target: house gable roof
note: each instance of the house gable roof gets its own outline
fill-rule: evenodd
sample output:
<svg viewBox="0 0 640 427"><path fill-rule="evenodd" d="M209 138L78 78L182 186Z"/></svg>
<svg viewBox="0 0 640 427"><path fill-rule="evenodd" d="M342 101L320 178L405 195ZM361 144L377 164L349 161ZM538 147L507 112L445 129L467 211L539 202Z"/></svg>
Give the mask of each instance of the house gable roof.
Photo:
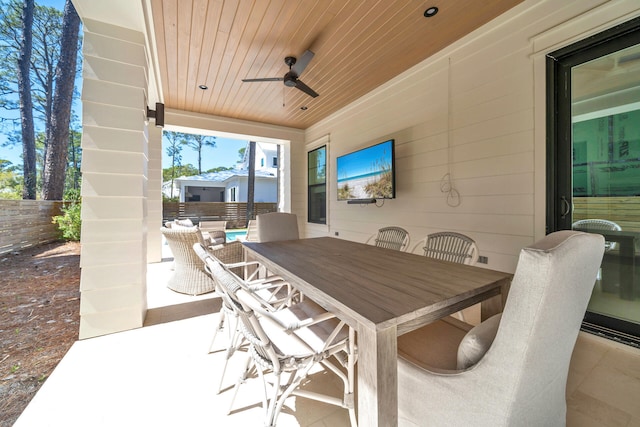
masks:
<svg viewBox="0 0 640 427"><path fill-rule="evenodd" d="M249 170L232 169L224 171L205 173L200 175L188 176L182 176L174 179L174 181L195 181L211 183L219 183L223 186L228 180L239 177L247 177L249 173ZM275 174L260 170L256 170L255 173L256 178L276 178Z"/></svg>

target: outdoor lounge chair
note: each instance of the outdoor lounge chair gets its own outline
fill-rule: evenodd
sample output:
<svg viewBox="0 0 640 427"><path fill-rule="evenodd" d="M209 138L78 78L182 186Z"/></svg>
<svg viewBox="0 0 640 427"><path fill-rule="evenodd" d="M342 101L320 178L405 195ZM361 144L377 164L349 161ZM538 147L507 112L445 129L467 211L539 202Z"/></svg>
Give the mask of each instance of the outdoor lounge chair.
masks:
<svg viewBox="0 0 640 427"><path fill-rule="evenodd" d="M604 250L604 239L601 235L565 230L550 234L531 246L522 249L503 313L493 316L469 331L457 347L457 371L443 372L429 360L429 354L439 354L445 340L456 333L451 325L451 333L442 333L437 337L426 341L430 344L423 349L424 357L418 361L398 357L398 386L399 426L563 426L566 422L566 385L570 360ZM435 322L439 327L444 322Z"/></svg>

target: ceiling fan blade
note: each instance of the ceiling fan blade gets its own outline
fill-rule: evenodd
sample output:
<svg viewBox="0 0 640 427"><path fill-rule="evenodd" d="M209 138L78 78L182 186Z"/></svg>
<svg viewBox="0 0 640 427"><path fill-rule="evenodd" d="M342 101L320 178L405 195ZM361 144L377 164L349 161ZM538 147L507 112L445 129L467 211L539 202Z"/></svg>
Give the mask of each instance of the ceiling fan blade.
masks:
<svg viewBox="0 0 640 427"><path fill-rule="evenodd" d="M316 97L320 95L312 89L301 81L296 79L296 83L295 87L300 90L311 96L315 98Z"/></svg>
<svg viewBox="0 0 640 427"><path fill-rule="evenodd" d="M246 79L242 79L243 82L266 82L277 81L281 81L285 80L281 77L274 77L270 78L260 78Z"/></svg>
<svg viewBox="0 0 640 427"><path fill-rule="evenodd" d="M311 60L314 57L315 53L309 50L306 50L299 59L297 59L296 63L292 66L291 71L295 72L297 76L300 76Z"/></svg>

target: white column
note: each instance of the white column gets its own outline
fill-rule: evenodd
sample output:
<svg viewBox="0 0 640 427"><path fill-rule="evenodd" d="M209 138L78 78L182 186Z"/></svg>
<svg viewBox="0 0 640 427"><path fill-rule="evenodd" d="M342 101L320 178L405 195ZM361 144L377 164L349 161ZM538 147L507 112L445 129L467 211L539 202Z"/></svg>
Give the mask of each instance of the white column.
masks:
<svg viewBox="0 0 640 427"><path fill-rule="evenodd" d="M83 54L84 58L82 102L83 106L82 221L80 339L141 327L146 313L147 218L148 158L148 144L146 123L146 104L147 68L143 34L92 20L84 20Z"/></svg>
<svg viewBox="0 0 640 427"><path fill-rule="evenodd" d="M148 215L147 221L148 225L147 244L147 262L150 263L160 262L162 258L162 236L160 230L162 222L162 128L154 127L154 120L150 119L148 129L148 151L149 153L147 197Z"/></svg>

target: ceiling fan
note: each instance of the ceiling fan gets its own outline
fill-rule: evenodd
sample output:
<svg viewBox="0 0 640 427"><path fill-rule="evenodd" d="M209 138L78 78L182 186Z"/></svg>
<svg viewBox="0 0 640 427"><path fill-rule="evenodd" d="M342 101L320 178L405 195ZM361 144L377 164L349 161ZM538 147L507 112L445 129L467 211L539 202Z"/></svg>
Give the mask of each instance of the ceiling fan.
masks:
<svg viewBox="0 0 640 427"><path fill-rule="evenodd" d="M255 78L251 79L242 79L243 82L258 82L283 81L285 86L290 87L294 87L315 98L320 95L300 80L299 79L300 74L302 73L315 54L311 50L306 50L298 61L294 56L287 56L284 60L285 64L289 66L289 71L282 77Z"/></svg>

